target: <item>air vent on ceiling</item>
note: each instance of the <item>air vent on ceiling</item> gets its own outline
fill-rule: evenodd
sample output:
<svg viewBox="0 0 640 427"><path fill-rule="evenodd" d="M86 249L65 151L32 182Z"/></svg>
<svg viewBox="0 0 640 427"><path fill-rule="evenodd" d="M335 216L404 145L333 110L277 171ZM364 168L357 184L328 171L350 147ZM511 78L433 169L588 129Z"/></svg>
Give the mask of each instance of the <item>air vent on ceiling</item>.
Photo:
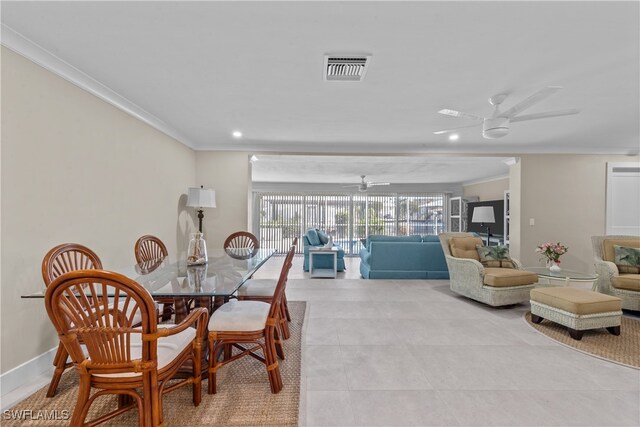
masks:
<svg viewBox="0 0 640 427"><path fill-rule="evenodd" d="M371 55L325 55L324 79L328 81L361 81L364 77L370 61Z"/></svg>

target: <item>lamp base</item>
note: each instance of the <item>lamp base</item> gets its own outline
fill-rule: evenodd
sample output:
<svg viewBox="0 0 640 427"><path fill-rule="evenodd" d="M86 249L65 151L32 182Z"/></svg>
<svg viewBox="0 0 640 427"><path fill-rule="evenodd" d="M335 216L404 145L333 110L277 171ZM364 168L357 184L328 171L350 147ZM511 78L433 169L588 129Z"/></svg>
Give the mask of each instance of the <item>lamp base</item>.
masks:
<svg viewBox="0 0 640 427"><path fill-rule="evenodd" d="M204 217L203 210L201 209L196 212L198 212L199 226L199 232L202 233L202 222Z"/></svg>

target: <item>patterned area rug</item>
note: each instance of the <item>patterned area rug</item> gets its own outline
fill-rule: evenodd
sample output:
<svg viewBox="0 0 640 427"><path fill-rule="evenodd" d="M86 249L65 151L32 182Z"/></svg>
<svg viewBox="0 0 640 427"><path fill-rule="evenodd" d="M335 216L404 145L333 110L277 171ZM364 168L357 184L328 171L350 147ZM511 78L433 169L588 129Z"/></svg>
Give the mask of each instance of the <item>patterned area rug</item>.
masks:
<svg viewBox="0 0 640 427"><path fill-rule="evenodd" d="M292 320L289 325L291 336L284 343L285 360L279 361L284 388L277 394L271 394L267 375L264 365L250 357L245 357L222 368L218 373L217 385L219 389L215 395L207 394L208 381L202 381L202 402L198 407L194 407L192 401L191 386L186 386L164 396L163 402L165 426L297 426L300 394L301 346L302 327L306 306L306 302L288 302ZM60 414L66 411L72 412L76 401L78 380L75 372L69 371L63 375L55 398L45 398L47 386L35 393L11 409L14 411L31 410L35 419L37 412L51 414L53 410ZM91 408L89 420L116 407L115 396L104 396L96 399ZM3 419L2 426L67 426L69 421L37 420L9 421ZM137 410L132 410L101 425L110 426L137 426Z"/></svg>
<svg viewBox="0 0 640 427"><path fill-rule="evenodd" d="M531 322L531 313L527 312L524 317L528 324L541 333L562 344L594 356L631 367L640 368L640 319L623 316L621 323L621 332L620 336L611 335L605 328L586 331L580 341L570 338L566 327L545 319L539 325Z"/></svg>

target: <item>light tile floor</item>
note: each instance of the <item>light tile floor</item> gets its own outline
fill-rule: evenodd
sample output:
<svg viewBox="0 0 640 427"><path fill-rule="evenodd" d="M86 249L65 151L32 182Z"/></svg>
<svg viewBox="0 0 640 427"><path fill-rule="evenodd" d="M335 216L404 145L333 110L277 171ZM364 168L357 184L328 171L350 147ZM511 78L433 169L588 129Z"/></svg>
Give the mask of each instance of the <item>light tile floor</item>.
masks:
<svg viewBox="0 0 640 427"><path fill-rule="evenodd" d="M501 309L491 308L455 295L449 289L447 281L389 280L359 280L359 258L347 258L347 270L335 279L310 279L302 270L302 257L296 257L287 289L288 300L304 300L308 302L305 338L303 345L303 379L301 411L301 425L322 426L640 426L640 371L607 362L559 345L536 332L525 323L522 316L530 307L526 304ZM255 277L277 277L283 258L271 259Z"/></svg>
<svg viewBox="0 0 640 427"><path fill-rule="evenodd" d="M302 257L295 257L287 289L288 299L308 301L303 357L300 425L305 426L640 426L640 371L607 362L564 347L537 333L524 322L523 315L529 308L527 304L504 309L491 308L451 293L447 281L391 280L363 280L358 277L359 258L346 258L347 272L339 273L337 279L311 279L302 270ZM31 383L3 397L2 407L6 408L48 383L51 373L46 371ZM274 257L257 272L256 278L273 278L278 276L284 257Z"/></svg>

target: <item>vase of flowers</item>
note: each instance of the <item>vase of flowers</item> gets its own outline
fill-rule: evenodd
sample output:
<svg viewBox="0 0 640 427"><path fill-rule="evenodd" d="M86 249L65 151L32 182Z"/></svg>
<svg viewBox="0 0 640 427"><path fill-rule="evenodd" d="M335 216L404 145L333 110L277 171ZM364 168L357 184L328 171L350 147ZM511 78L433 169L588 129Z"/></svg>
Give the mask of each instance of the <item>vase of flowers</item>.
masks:
<svg viewBox="0 0 640 427"><path fill-rule="evenodd" d="M552 272L558 272L561 270L560 265L560 256L564 254L568 251L568 247L564 246L559 242L557 243L544 243L537 246L536 252L542 255L542 259L547 261L548 268Z"/></svg>

